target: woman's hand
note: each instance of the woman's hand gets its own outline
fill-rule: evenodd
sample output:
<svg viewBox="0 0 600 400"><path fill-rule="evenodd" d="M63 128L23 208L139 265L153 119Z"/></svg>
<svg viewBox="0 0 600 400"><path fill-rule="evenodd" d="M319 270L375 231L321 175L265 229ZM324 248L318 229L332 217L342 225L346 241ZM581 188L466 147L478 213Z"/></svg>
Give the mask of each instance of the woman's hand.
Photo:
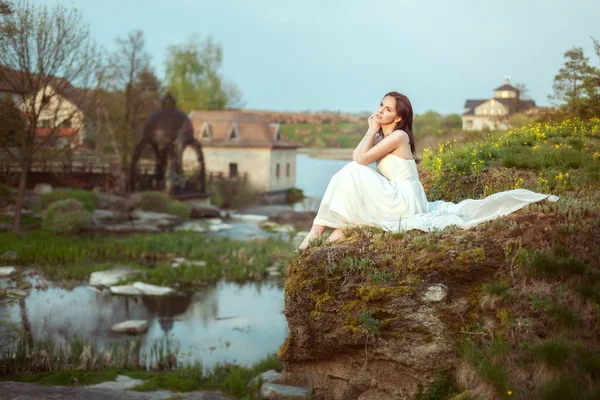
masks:
<svg viewBox="0 0 600 400"><path fill-rule="evenodd" d="M378 114L374 113L368 118L369 132L373 134L375 134L381 128L381 124L377 121L376 116Z"/></svg>

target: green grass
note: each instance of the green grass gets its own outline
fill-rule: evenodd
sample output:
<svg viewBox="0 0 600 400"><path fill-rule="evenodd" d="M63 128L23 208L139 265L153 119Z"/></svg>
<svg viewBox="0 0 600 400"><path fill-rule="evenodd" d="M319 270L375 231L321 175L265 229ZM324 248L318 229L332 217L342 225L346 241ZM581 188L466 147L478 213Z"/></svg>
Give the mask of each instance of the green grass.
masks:
<svg viewBox="0 0 600 400"><path fill-rule="evenodd" d="M59 200L72 199L80 201L88 211L92 212L96 209L98 202L98 197L95 192L83 190L77 190L57 189L41 195L41 205L43 209L46 209L50 204Z"/></svg>
<svg viewBox="0 0 600 400"><path fill-rule="evenodd" d="M419 385L417 392L413 396L413 400L442 400L446 399L451 395L457 393L457 388L456 383L452 377L448 374L439 372L433 382L425 389L422 385Z"/></svg>
<svg viewBox="0 0 600 400"><path fill-rule="evenodd" d="M96 236L56 237L40 230L35 230L24 236L8 233L0 233L0 254L6 251L13 250L19 254L19 264L37 268L50 278L87 279L91 271L98 269L106 269L116 264L126 264L142 268L146 279L154 283L164 283L206 281L215 281L222 278L235 280L256 279L266 274L265 270L275 261L289 253L289 244L277 238L251 242L239 241L184 232L134 235L120 238L116 237ZM208 266L202 268L190 267L170 268L170 262L177 255L192 260L205 260Z"/></svg>
<svg viewBox="0 0 600 400"><path fill-rule="evenodd" d="M467 198L477 198L500 191L516 188L525 188L544 193L564 194L571 193L584 187L596 187L600 174L600 119L595 119L590 121L570 120L552 124L538 124L527 126L507 132L493 133L482 139L461 146L448 142L439 145L438 149L425 149L421 166L425 174L425 183L430 201L439 199L457 201Z"/></svg>

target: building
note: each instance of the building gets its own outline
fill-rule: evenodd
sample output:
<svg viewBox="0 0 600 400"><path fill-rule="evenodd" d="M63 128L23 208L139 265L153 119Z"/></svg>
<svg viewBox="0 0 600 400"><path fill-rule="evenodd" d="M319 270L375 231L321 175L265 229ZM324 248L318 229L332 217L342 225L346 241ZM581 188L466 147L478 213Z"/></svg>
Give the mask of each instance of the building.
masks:
<svg viewBox="0 0 600 400"><path fill-rule="evenodd" d="M273 196L282 195L290 188L295 187L296 165L296 158L298 145L284 140L281 136L278 123L272 123L264 118L264 114L241 110L221 110L217 111L192 111L189 115L194 127L194 137L201 143L207 174L219 174L224 177L235 178L246 176L256 188Z"/></svg>
<svg viewBox="0 0 600 400"><path fill-rule="evenodd" d="M85 115L83 108L91 96L91 91L74 87L71 83L64 79L48 77L44 78L34 74L32 79L23 79L25 73L0 66L0 100L10 99L26 116L31 106L27 106L27 102L35 102L35 110L42 110L38 117L36 133L38 138L44 138L51 134L55 136L54 144L61 147L65 146L76 147L82 145L85 135ZM22 85L33 85L26 88ZM34 87L37 83L41 87Z"/></svg>
<svg viewBox="0 0 600 400"><path fill-rule="evenodd" d="M510 84L510 78L506 77L504 84L494 90L494 95L492 98L479 100L467 100L464 107L465 111L462 115L462 126L464 131L477 131L486 129L495 130L501 130L508 129L508 117L516 113L531 111L536 108L534 100L522 100L520 97L520 91Z"/></svg>

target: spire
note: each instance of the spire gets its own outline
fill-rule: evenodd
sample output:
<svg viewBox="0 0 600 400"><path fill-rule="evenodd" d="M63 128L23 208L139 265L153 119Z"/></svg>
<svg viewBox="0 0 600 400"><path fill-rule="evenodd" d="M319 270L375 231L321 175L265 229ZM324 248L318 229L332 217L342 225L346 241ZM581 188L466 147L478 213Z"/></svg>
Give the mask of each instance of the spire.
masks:
<svg viewBox="0 0 600 400"><path fill-rule="evenodd" d="M504 79L505 79L504 82L505 85L510 85L510 76L505 76Z"/></svg>

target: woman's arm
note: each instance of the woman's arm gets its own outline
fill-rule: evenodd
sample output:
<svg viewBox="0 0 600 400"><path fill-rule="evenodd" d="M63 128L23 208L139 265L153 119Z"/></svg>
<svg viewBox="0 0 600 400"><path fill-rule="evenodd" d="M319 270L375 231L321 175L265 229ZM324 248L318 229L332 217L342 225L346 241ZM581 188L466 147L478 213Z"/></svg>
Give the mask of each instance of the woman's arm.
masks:
<svg viewBox="0 0 600 400"><path fill-rule="evenodd" d="M398 130L391 133L375 146L372 146L372 137L371 140L371 147L367 148L363 151L358 146L356 150L357 152L356 157L353 157L353 160L362 165L367 165L374 161L378 160L400 147L404 145L408 145L408 136L404 131Z"/></svg>
<svg viewBox="0 0 600 400"><path fill-rule="evenodd" d="M359 155L365 152L369 149L373 147L373 143L375 132L371 132L370 128L364 136L360 142L354 150L352 156L353 161L358 161L358 159Z"/></svg>
<svg viewBox="0 0 600 400"><path fill-rule="evenodd" d="M358 161L359 156L365 152L369 149L373 147L373 143L374 137L381 127L375 118L376 114L372 114L368 119L368 130L365 135L357 146L354 150L352 155L353 161Z"/></svg>

